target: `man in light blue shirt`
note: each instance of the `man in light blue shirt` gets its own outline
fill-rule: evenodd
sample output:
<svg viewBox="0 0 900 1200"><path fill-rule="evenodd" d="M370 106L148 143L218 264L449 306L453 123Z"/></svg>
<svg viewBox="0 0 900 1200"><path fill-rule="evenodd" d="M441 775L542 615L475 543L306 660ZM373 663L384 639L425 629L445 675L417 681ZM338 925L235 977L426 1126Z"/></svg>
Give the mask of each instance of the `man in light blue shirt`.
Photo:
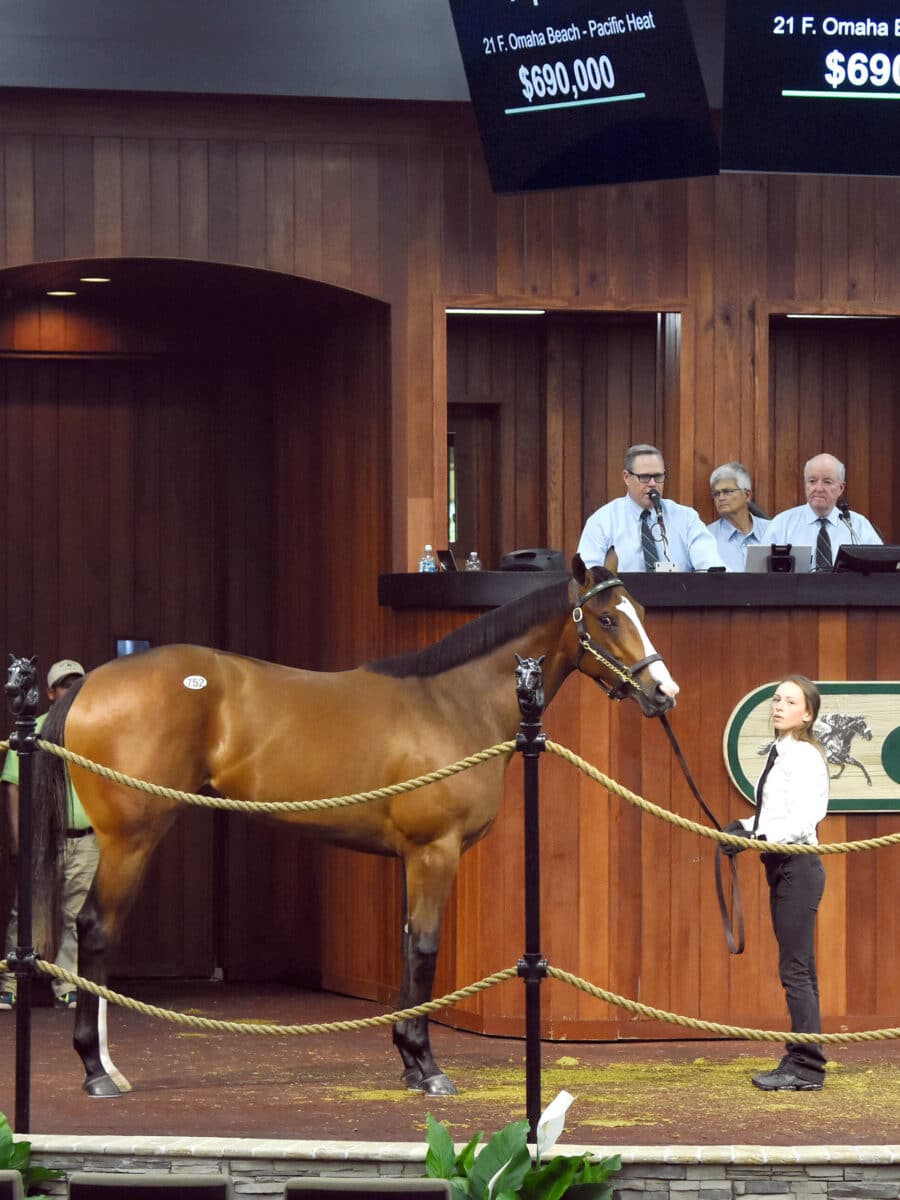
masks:
<svg viewBox="0 0 900 1200"><path fill-rule="evenodd" d="M768 531L768 541L773 544L788 544L811 547L811 570L826 571L832 569L839 546L847 544L883 544L883 539L866 517L852 511L840 499L846 488L844 464L830 454L822 453L810 459L804 466L804 483L808 503L779 513L773 519Z"/></svg>
<svg viewBox="0 0 900 1200"><path fill-rule="evenodd" d="M661 451L652 445L640 444L630 447L625 453L623 477L627 494L604 505L588 518L579 541L578 552L586 566L603 566L608 553L614 548L617 556L617 569L623 573L662 570L693 571L724 567L714 539L695 510L662 498L666 477L665 465Z"/></svg>
<svg viewBox="0 0 900 1200"><path fill-rule="evenodd" d="M715 538L719 552L729 572L743 572L746 568L746 552L749 545L768 543L769 520L754 514L751 509L752 483L749 473L740 462L730 462L716 468L710 476L711 493L718 519L707 526Z"/></svg>

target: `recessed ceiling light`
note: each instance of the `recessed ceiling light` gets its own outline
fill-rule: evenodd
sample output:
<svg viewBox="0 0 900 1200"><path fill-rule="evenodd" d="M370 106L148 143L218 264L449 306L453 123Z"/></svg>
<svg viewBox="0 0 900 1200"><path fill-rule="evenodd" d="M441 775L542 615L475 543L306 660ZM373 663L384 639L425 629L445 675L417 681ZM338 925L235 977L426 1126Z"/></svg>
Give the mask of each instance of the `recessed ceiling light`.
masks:
<svg viewBox="0 0 900 1200"><path fill-rule="evenodd" d="M77 293L71 290L52 290L45 293L49 296L54 297L68 297L75 296Z"/></svg>
<svg viewBox="0 0 900 1200"><path fill-rule="evenodd" d="M460 307L458 308L445 308L446 315L474 315L497 316L531 316L544 315L545 309L513 308L492 308Z"/></svg>
<svg viewBox="0 0 900 1200"><path fill-rule="evenodd" d="M85 283L98 284L107 283L111 281L109 277L98 277L80 277L80 282Z"/></svg>

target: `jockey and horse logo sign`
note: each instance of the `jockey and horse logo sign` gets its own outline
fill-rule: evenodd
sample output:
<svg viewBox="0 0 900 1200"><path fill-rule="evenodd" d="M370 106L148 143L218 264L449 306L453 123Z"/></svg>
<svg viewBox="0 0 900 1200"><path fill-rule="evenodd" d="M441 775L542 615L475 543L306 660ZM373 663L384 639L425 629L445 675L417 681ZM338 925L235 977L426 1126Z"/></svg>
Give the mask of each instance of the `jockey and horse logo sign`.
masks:
<svg viewBox="0 0 900 1200"><path fill-rule="evenodd" d="M829 812L881 812L900 811L900 682L862 681L833 681L817 683L823 700L813 731L825 753L831 777ZM777 683L769 683L753 690L738 702L726 726L723 749L727 770L737 789L752 803L756 781L773 738L769 705Z"/></svg>

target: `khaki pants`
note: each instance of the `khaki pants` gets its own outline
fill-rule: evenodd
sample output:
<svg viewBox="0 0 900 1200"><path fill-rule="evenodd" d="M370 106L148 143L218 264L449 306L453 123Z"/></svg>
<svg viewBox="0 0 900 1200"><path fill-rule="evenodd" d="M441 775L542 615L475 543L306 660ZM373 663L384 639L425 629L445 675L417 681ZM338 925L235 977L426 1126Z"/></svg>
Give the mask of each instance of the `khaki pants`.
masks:
<svg viewBox="0 0 900 1200"><path fill-rule="evenodd" d="M63 920L60 944L54 961L56 965L73 973L77 972L77 941L76 920L88 894L97 868L99 852L96 836L92 833L79 838L68 838L66 842L63 900ZM14 906L7 930L5 951L7 955L17 947L18 930L17 910ZM15 975L7 974L0 977L0 991L9 991L15 994L17 990L17 981ZM72 985L63 980L53 978L52 985L54 995L58 998L73 990Z"/></svg>

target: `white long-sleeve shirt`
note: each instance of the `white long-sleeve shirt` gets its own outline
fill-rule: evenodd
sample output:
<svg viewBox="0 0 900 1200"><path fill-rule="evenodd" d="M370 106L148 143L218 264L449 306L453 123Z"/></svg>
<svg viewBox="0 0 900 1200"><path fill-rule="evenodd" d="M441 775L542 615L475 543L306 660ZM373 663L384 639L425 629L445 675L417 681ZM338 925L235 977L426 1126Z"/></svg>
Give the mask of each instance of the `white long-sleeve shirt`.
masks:
<svg viewBox="0 0 900 1200"><path fill-rule="evenodd" d="M777 757L765 781L757 835L764 835L768 842L818 844L815 827L827 814L829 795L829 776L824 755L811 744L788 735L776 741ZM741 820L748 834L753 830L753 816Z"/></svg>

